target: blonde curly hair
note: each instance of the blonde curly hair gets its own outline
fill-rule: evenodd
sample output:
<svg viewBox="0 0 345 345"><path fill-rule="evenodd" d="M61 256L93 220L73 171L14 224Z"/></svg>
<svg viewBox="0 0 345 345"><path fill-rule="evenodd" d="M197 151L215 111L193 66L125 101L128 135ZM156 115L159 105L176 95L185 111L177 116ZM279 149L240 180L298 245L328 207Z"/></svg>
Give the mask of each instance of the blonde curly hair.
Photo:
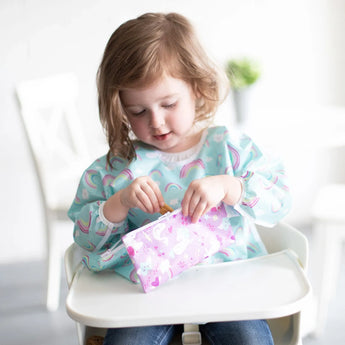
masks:
<svg viewBox="0 0 345 345"><path fill-rule="evenodd" d="M225 99L227 79L224 72L213 63L202 48L191 24L184 16L176 13L147 13L124 23L112 34L106 46L102 60L97 73L98 101L101 122L106 132L109 146L109 151L107 156L109 164L112 155L119 156L130 161L136 157L130 133L130 128L125 111L121 103L120 92L125 88L148 86L165 74L181 79L190 84L198 98L196 105L196 115L195 122L212 120L218 106Z"/></svg>

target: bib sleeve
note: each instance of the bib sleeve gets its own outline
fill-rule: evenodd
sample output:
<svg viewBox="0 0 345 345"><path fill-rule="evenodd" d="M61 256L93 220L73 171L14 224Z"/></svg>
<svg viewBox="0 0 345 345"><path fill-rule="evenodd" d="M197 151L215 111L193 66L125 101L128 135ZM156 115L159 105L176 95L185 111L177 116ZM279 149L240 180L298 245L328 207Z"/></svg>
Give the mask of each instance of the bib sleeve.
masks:
<svg viewBox="0 0 345 345"><path fill-rule="evenodd" d="M102 169L92 168L87 169L83 174L80 181L75 198L69 210L68 214L70 218L74 223L74 241L81 247L90 252L84 257L83 261L90 270L95 271L99 271L123 265L126 258L122 255L107 255L114 250L114 246L120 243L121 237L124 233L128 232L128 221L126 220L120 223L111 223L104 217L103 208L105 202L108 196L102 181Z"/></svg>
<svg viewBox="0 0 345 345"><path fill-rule="evenodd" d="M291 199L284 167L282 163L279 159L274 159L264 155L255 143L247 135L243 135L236 141L229 141L228 146L233 169L234 176L241 178L242 180L243 191L241 200L234 208L243 215L247 215L255 221L255 223L266 226L272 226L282 219L290 210L291 206Z"/></svg>

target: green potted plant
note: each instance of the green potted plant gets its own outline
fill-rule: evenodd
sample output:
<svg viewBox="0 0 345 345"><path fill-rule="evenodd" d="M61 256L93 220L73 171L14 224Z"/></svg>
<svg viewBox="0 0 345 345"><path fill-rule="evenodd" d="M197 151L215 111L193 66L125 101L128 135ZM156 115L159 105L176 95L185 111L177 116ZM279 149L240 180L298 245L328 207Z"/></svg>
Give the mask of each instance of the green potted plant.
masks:
<svg viewBox="0 0 345 345"><path fill-rule="evenodd" d="M239 124L243 124L247 119L248 115L249 99L249 91L251 86L260 78L261 74L261 68L259 64L256 60L246 57L239 59L231 59L227 61L226 68L226 73L230 82L230 86L232 91L236 115L236 119Z"/></svg>

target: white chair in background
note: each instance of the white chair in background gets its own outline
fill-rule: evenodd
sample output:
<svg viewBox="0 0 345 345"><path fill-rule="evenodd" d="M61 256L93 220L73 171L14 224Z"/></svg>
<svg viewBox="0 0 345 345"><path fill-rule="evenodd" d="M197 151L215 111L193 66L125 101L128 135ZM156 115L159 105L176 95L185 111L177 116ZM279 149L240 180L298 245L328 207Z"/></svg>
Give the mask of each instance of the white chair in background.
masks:
<svg viewBox="0 0 345 345"><path fill-rule="evenodd" d="M315 293L316 303L316 319L314 329L314 336L320 336L324 333L327 317L329 304L332 298L335 294L340 267L342 247L345 240L345 214L344 210L345 204L345 184L330 184L321 188L317 195L312 210L313 230L313 253L311 253L311 276Z"/></svg>
<svg viewBox="0 0 345 345"><path fill-rule="evenodd" d="M58 309L59 303L63 249L60 245L60 240L56 230L59 229L57 221L67 220L67 211L73 200L80 176L90 162L86 142L81 125L78 118L76 108L76 101L78 93L78 82L75 74L63 74L46 78L20 82L16 89L17 96L20 104L20 112L37 177L44 216L47 244L47 292L46 307L51 311Z"/></svg>
<svg viewBox="0 0 345 345"><path fill-rule="evenodd" d="M203 266L196 266L148 294L143 293L140 285L133 284L111 271L96 273L90 272L81 262L81 258L85 252L74 243L68 248L65 255L65 268L69 291L66 302L67 312L77 323L79 345L85 345L86 339L91 335L104 335L108 327L124 327L163 324L179 324L192 325L215 321L247 320L254 319L268 319L273 336L276 345L302 345L300 325L302 308L309 297L311 288L305 273L308 256L308 242L304 235L287 224L281 223L272 228L257 227L270 255L247 260ZM190 338L182 344L201 344L199 342L188 342ZM181 344L180 337L171 344Z"/></svg>

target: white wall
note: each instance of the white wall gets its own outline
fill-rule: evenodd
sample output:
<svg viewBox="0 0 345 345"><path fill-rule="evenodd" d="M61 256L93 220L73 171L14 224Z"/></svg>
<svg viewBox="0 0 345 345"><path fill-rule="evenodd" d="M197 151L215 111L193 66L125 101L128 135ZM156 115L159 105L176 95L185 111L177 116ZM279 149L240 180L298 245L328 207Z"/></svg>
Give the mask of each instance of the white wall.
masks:
<svg viewBox="0 0 345 345"><path fill-rule="evenodd" d="M41 258L44 252L44 233L36 183L19 119L18 109L14 95L15 85L21 80L42 77L62 72L76 72L80 81L80 98L78 106L81 117L85 120L85 129L90 138L101 135L96 106L95 74L106 43L114 29L124 21L147 11L177 11L188 16L195 25L204 44L213 57L221 63L231 57L250 55L260 59L265 73L256 88L255 107L259 109L274 108L296 108L323 105L345 106L345 65L344 20L345 2L341 0L294 0L288 1L266 0L215 0L211 1L189 0L129 0L125 1L105 0L61 0L57 1L37 0L0 0L0 114L1 118L0 133L0 177L3 186L0 196L1 227L0 262L17 261L29 258Z"/></svg>

